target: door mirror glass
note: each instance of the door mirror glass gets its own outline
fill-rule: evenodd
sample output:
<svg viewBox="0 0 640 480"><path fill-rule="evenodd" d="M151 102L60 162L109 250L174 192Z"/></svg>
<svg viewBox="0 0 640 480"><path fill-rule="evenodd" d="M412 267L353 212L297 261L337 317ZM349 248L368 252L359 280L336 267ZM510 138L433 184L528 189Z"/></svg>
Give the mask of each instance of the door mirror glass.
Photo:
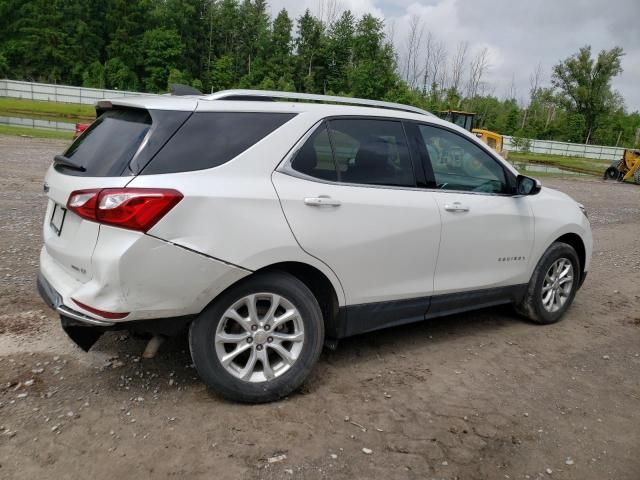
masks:
<svg viewBox="0 0 640 480"><path fill-rule="evenodd" d="M541 189L541 183L537 180L527 176L519 175L517 178L517 193L520 195L533 195L538 193Z"/></svg>

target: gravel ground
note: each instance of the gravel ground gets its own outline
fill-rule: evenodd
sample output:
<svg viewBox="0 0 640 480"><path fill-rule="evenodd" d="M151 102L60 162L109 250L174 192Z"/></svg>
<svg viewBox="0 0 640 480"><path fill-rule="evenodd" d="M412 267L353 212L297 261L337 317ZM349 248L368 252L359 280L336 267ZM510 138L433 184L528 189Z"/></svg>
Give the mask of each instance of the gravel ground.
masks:
<svg viewBox="0 0 640 480"><path fill-rule="evenodd" d="M65 148L62 142L0 136L0 453L0 478L76 479L153 478L306 478L585 479L640 479L640 254L640 186L606 183L596 179L543 179L544 184L565 191L588 207L593 226L595 245L592 271L565 320L553 326L537 327L518 319L509 308L495 308L378 332L343 341L336 352L326 351L304 389L276 404L253 406L230 404L209 393L195 375L183 336L168 341L154 360L141 360L144 341L124 334L106 334L87 355L72 345L60 329L56 316L41 302L34 288L45 200L42 191L42 177L53 155Z"/></svg>

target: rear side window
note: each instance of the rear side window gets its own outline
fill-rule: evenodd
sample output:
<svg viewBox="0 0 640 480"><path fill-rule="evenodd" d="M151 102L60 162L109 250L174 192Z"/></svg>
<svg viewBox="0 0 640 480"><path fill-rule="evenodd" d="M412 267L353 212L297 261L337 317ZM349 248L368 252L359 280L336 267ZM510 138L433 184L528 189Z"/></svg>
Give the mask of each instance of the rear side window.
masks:
<svg viewBox="0 0 640 480"><path fill-rule="evenodd" d="M337 174L327 129L325 124L313 133L298 152L292 162L292 168L297 171L306 175L325 180L333 181L337 181Z"/></svg>
<svg viewBox="0 0 640 480"><path fill-rule="evenodd" d="M413 187L417 185L402 124L397 121L358 119L339 119L329 121L329 132L334 151L334 156L338 171L339 181L349 183L394 186L404 186Z"/></svg>
<svg viewBox="0 0 640 480"><path fill-rule="evenodd" d="M298 152L292 162L290 167L299 172L319 179L349 183L394 186L417 186L402 124L396 121L360 119L338 119L329 121L315 131Z"/></svg>
<svg viewBox="0 0 640 480"><path fill-rule="evenodd" d="M151 127L152 121L148 111L139 109L117 109L108 111L99 116L87 130L71 145L64 155L85 168L84 172L65 168L62 164L56 165L56 169L71 175L94 176L119 176L127 167Z"/></svg>
<svg viewBox="0 0 640 480"><path fill-rule="evenodd" d="M240 112L197 112L190 117L171 139L143 170L141 174L158 174L191 171L212 168L228 162L294 117L296 114Z"/></svg>

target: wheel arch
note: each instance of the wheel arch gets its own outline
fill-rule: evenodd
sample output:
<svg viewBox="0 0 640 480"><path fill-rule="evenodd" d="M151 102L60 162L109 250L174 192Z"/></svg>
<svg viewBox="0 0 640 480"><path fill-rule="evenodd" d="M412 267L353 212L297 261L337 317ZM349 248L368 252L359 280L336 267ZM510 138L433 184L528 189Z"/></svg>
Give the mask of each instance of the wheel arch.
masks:
<svg viewBox="0 0 640 480"><path fill-rule="evenodd" d="M210 305L214 304L221 295L238 284L250 280L254 275L271 272L280 272L287 273L295 277L311 290L319 304L323 317L326 336L330 338L335 338L340 336L342 324L341 319L341 299L339 295L343 294L340 283L337 288L333 280L324 272L311 264L298 261L281 261L264 266L237 280L229 285L207 304L201 311L205 311Z"/></svg>
<svg viewBox="0 0 640 480"><path fill-rule="evenodd" d="M254 274L277 271L287 273L295 277L307 286L315 296L321 309L325 326L325 330L328 337L334 337L340 310L339 292L326 274L316 267L306 263L294 261L286 261L268 265L255 271Z"/></svg>
<svg viewBox="0 0 640 480"><path fill-rule="evenodd" d="M578 234L570 232L562 235L556 239L551 243L564 243L569 245L574 248L578 256L580 264L580 285L585 277L586 253L586 249L585 244L581 237Z"/></svg>

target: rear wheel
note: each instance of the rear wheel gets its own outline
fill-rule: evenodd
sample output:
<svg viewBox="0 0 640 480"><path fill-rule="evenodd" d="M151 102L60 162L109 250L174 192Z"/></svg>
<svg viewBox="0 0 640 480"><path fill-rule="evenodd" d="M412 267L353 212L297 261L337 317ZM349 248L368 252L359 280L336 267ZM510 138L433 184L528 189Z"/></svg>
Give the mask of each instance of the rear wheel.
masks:
<svg viewBox="0 0 640 480"><path fill-rule="evenodd" d="M552 245L544 254L538 263L527 288L526 294L520 304L515 307L520 313L535 323L546 324L554 323L561 319L572 303L580 281L580 265L575 249L568 244L557 242Z"/></svg>
<svg viewBox="0 0 640 480"><path fill-rule="evenodd" d="M197 371L208 386L223 397L236 401L254 403L273 401L288 394L301 385L310 373L320 354L324 338L324 328L320 307L312 292L300 281L287 273L273 272L252 276L223 294L191 324L189 339L191 354Z"/></svg>
<svg viewBox="0 0 640 480"><path fill-rule="evenodd" d="M617 168L613 166L607 168L604 174L604 179L616 180L618 178L619 172Z"/></svg>

